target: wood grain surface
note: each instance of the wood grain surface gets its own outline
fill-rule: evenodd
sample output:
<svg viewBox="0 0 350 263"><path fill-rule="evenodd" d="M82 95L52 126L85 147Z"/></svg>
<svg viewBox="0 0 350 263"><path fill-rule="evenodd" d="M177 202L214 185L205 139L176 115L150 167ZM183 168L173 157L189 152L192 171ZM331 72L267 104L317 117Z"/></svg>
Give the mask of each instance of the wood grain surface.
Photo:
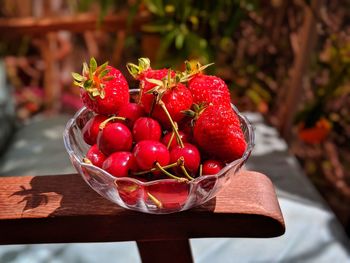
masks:
<svg viewBox="0 0 350 263"><path fill-rule="evenodd" d="M0 244L48 243L71 242L100 242L133 240L140 241L173 240L206 237L275 237L283 234L285 230L284 222L272 183L265 175L255 172L243 171L233 177L230 184L221 191L216 198L211 200L204 205L188 211L165 215L152 215L126 210L101 197L88 186L78 174L43 176L4 177L0 179Z"/></svg>

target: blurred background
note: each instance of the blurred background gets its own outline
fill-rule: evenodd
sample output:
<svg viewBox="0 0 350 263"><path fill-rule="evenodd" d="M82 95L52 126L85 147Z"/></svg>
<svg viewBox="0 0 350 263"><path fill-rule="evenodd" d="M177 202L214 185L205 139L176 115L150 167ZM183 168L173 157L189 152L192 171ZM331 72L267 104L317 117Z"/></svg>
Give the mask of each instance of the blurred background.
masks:
<svg viewBox="0 0 350 263"><path fill-rule="evenodd" d="M138 57L145 56L151 59L153 67L168 67L182 69L184 60L199 60L202 64L214 62L208 73L217 75L224 79L230 88L233 101L241 111L259 112L269 124L275 127L288 145L289 151L296 156L307 176L317 188L345 228L349 231L350 207L350 18L350 2L337 0L277 0L265 1L223 0L212 1L138 0L119 1L105 0L59 0L55 1L35 0L0 0L0 67L7 86L0 86L0 113L1 127L0 143L4 152L13 127L17 128L39 115L52 116L75 112L81 105L78 88L72 85L71 71L81 72L81 63L94 56L100 64L107 60L122 71L131 83L133 83L125 67L126 62L136 62Z"/></svg>

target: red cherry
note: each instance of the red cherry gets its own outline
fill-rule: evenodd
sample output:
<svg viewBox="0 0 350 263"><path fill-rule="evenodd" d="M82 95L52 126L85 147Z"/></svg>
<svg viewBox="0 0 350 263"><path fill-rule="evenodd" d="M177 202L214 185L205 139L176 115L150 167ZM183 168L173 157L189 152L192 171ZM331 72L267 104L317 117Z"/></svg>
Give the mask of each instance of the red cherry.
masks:
<svg viewBox="0 0 350 263"><path fill-rule="evenodd" d="M136 120L146 114L142 105L135 103L129 103L122 106L119 111L118 116L127 118L126 119L126 123L129 128L132 128Z"/></svg>
<svg viewBox="0 0 350 263"><path fill-rule="evenodd" d="M136 159L136 163L137 163L139 169L144 170L149 170L153 168L156 162L157 162L162 166L164 166L168 164L170 159L169 155L169 151L167 150L166 146L161 143L157 141L148 140L144 140L137 143L134 148L133 153Z"/></svg>
<svg viewBox="0 0 350 263"><path fill-rule="evenodd" d="M173 147L170 152L170 163L174 163L181 157L185 158L184 159L184 165L187 171L192 174L196 174L200 164L200 155L199 151L196 146L193 145L189 143L184 143L184 147L178 146ZM176 170L178 171L178 166Z"/></svg>
<svg viewBox="0 0 350 263"><path fill-rule="evenodd" d="M202 170L202 174L205 175L213 175L218 173L224 166L225 165L221 162L216 160L206 160L203 164Z"/></svg>
<svg viewBox="0 0 350 263"><path fill-rule="evenodd" d="M190 184L173 181L163 181L165 182L160 182L156 184L151 184L147 187L145 191L145 195L147 203L153 203L157 205L161 205L163 208L167 208L171 209L178 208L182 207L185 203L188 197L190 188ZM159 202L160 204L156 204L152 197L154 197L157 203Z"/></svg>
<svg viewBox="0 0 350 263"><path fill-rule="evenodd" d="M137 142L144 140L150 140L159 141L161 137L162 130L160 124L155 120L151 118L147 117L141 117L135 121L132 132L133 134L134 141Z"/></svg>
<svg viewBox="0 0 350 263"><path fill-rule="evenodd" d="M107 123L106 125L100 132L97 139L97 144L100 150L107 156L114 152L123 151L130 151L132 146L132 135L128 127L123 124L119 122L115 122L111 123Z"/></svg>
<svg viewBox="0 0 350 263"><path fill-rule="evenodd" d="M135 158L132 153L128 152L113 152L103 163L103 164L102 168L111 174L116 177L123 177L128 176L130 170L131 171L135 171L136 169L136 165Z"/></svg>
<svg viewBox="0 0 350 263"><path fill-rule="evenodd" d="M106 159L107 158L98 148L97 144L93 144L95 145L91 146L87 153L86 158L90 160L92 164L101 168L103 163Z"/></svg>
<svg viewBox="0 0 350 263"><path fill-rule="evenodd" d="M168 132L170 133L165 134L161 141L164 145L168 146L168 144L172 136L173 132ZM189 142L189 136L182 131L178 131L183 143ZM174 135L171 143L169 149L172 149L173 147L178 145L178 143L175 135Z"/></svg>
<svg viewBox="0 0 350 263"><path fill-rule="evenodd" d="M120 197L126 204L131 205L135 205L139 199L142 199L144 195L143 190L144 190L143 186L133 182L120 179L115 182Z"/></svg>
<svg viewBox="0 0 350 263"><path fill-rule="evenodd" d="M96 115L88 121L84 126L82 130L83 139L87 144L92 145L96 144L99 131L99 126L103 121L107 119L107 117L102 115Z"/></svg>

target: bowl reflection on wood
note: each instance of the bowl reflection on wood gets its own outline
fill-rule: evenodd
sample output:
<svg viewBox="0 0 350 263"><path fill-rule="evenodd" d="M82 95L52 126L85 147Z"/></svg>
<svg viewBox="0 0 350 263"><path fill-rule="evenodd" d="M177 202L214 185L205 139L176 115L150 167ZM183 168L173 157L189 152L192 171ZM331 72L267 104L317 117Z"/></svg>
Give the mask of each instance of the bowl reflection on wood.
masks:
<svg viewBox="0 0 350 263"><path fill-rule="evenodd" d="M84 142L81 131L85 123L93 116L93 112L86 108L80 109L71 120L69 120L66 126L63 137L65 146L73 165L89 186L102 196L115 203L125 208L146 213L161 214L171 213L186 210L196 206L200 205L214 197L229 181L231 177L235 175L248 159L254 145L254 135L253 128L247 119L232 105L240 120L242 129L247 143L247 147L242 157L226 165L220 172L215 175L204 175L188 182L180 182L174 179L162 179L151 181L145 181L129 177L121 177L117 178L100 168L84 162L83 160L90 146ZM137 96L139 90L130 90L131 97Z"/></svg>

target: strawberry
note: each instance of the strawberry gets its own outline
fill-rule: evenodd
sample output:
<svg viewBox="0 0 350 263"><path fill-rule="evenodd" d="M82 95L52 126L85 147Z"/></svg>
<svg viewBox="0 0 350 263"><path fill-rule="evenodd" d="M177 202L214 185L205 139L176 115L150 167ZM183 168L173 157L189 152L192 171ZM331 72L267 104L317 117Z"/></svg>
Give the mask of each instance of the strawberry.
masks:
<svg viewBox="0 0 350 263"><path fill-rule="evenodd" d="M185 116L181 112L190 108L192 104L192 97L191 93L183 83L177 83L175 79L175 72L170 69L161 69L155 70L150 67L149 59L140 57L138 66L129 62L127 66L130 74L140 81L140 100L145 109L146 113L152 114L152 117L158 120L163 126L168 128L170 124L168 117L162 108L159 102L160 99L167 109L173 121L178 122ZM158 98L157 100L153 94L153 92L158 93Z"/></svg>
<svg viewBox="0 0 350 263"><path fill-rule="evenodd" d="M83 71L82 75L76 73L72 73L74 80L74 84L80 87L82 100L86 107L98 114L107 115L117 114L121 107L129 102L129 89L128 84L121 72L113 67L109 66L107 62L100 66L97 66L97 62L94 58L90 58L90 68L85 62L83 65Z"/></svg>
<svg viewBox="0 0 350 263"><path fill-rule="evenodd" d="M127 68L130 74L136 79L140 81L140 100L141 104L145 107L145 112L150 113L154 99L153 94L147 94L147 92L158 85L154 83L147 80L151 80L149 79L156 80L163 80L168 76L169 70L165 68L161 69L152 69L150 65L150 60L147 58L139 58L138 60L139 64L137 65L130 63L127 64ZM175 76L175 72L170 71L171 76Z"/></svg>
<svg viewBox="0 0 350 263"><path fill-rule="evenodd" d="M188 84L188 88L191 92L193 97L193 102L197 104L205 103L209 104L222 105L226 105L230 108L230 93L228 88L225 82L221 78L214 76L206 75L199 73L189 80Z"/></svg>
<svg viewBox="0 0 350 263"><path fill-rule="evenodd" d="M164 75L161 74L162 70L153 70L150 65L150 60L147 58L139 58L138 61L138 65L131 63L127 63L126 67L131 75L137 80L143 80L146 78L152 78L161 79L166 76L167 72L167 69L164 69ZM160 76L156 77L157 72L161 73ZM148 76L145 75L149 74L148 75Z"/></svg>
<svg viewBox="0 0 350 263"><path fill-rule="evenodd" d="M164 105L169 113L169 114L174 122L180 122L184 117L183 111L187 110L191 107L193 100L190 92L185 85L179 83L160 92L161 100ZM153 111L152 116L160 122L165 128L169 128L170 124L169 118L160 104L155 104Z"/></svg>
<svg viewBox="0 0 350 263"><path fill-rule="evenodd" d="M240 122L236 114L231 107L229 108L223 105L212 105L209 106L199 113L194 125L193 135L196 142L199 147L210 156L222 161L230 162L241 157L246 149L246 144L243 133L240 127Z"/></svg>
<svg viewBox="0 0 350 263"><path fill-rule="evenodd" d="M158 70L149 70L143 74L141 78L140 79L140 101L143 106L144 106L145 110L147 113L151 113L153 105L155 98L153 94L151 93L146 93L153 89L158 85L154 83L149 80L157 80L161 81L167 77L169 73L169 69L160 69ZM170 74L175 77L175 72L174 72L170 70Z"/></svg>

